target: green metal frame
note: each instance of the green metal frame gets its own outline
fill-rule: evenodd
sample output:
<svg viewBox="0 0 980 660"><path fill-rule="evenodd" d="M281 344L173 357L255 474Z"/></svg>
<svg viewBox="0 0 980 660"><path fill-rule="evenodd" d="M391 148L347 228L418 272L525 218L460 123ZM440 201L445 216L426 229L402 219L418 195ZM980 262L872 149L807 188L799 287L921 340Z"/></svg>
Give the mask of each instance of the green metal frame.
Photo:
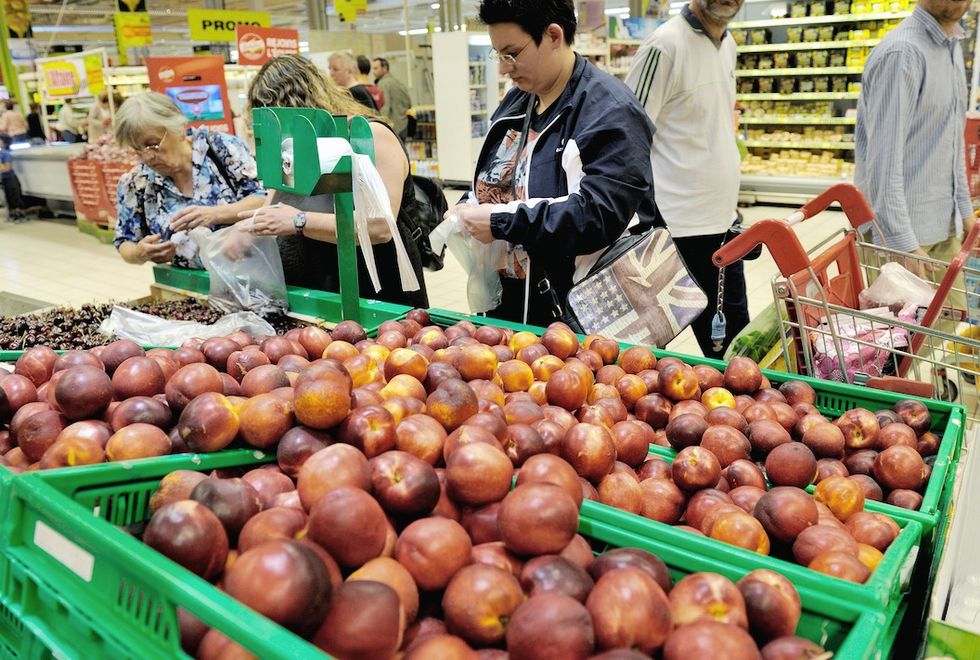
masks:
<svg viewBox="0 0 980 660"><path fill-rule="evenodd" d="M317 138L340 138L348 141L354 153L368 156L375 161L374 147L370 124L362 117L333 116L323 110L310 108L255 108L253 114L258 174L266 188L306 196L334 194L342 308L345 319L360 321L359 295L354 224L353 159L347 156L341 158L331 172L321 172ZM288 137L293 139L293 184L289 185L283 181L282 141Z"/></svg>

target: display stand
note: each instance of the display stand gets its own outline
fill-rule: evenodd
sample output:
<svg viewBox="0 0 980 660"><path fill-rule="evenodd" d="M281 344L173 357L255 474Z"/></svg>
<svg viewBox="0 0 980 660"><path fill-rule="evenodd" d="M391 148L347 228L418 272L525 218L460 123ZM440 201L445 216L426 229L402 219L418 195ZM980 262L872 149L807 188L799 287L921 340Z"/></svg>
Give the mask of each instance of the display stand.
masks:
<svg viewBox="0 0 980 660"><path fill-rule="evenodd" d="M253 116L258 175L265 188L306 196L333 194L336 219L341 299L343 318L360 322L359 288L354 224L353 159L349 156L341 157L331 172L321 172L318 138L341 138L348 141L354 153L368 156L374 161L374 147L370 124L362 117L335 117L320 109L304 108L255 108ZM282 141L292 137L294 147L291 185L286 179L282 155Z"/></svg>

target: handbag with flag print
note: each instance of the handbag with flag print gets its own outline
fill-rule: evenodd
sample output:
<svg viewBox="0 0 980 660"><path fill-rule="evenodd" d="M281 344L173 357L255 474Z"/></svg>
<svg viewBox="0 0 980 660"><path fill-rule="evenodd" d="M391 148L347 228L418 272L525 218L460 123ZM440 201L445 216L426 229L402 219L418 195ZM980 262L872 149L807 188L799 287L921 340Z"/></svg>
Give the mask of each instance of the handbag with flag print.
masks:
<svg viewBox="0 0 980 660"><path fill-rule="evenodd" d="M597 334L629 343L663 347L696 319L707 307L708 299L688 272L667 229L658 227L640 234L629 234L621 238L603 254L591 269L588 275L570 290L565 315L566 320L577 332Z"/></svg>

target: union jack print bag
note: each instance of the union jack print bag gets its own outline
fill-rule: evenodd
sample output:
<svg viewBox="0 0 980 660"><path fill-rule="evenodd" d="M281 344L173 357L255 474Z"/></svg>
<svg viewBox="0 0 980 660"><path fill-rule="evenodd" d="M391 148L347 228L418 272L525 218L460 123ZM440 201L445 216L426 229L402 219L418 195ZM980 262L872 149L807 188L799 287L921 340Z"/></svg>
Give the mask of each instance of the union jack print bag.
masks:
<svg viewBox="0 0 980 660"><path fill-rule="evenodd" d="M641 234L632 234L622 237L602 255L585 278L570 290L565 317L568 323L578 332L602 335L622 342L663 347L696 319L707 306L707 297L688 272L667 229L660 227Z"/></svg>

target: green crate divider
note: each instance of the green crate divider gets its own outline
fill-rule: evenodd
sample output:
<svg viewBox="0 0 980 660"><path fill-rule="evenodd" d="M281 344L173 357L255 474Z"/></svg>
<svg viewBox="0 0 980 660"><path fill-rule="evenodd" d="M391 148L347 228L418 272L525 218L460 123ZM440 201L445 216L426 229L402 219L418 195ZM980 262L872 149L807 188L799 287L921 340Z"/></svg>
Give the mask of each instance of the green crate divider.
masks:
<svg viewBox="0 0 980 660"><path fill-rule="evenodd" d="M922 531L921 524L911 521L898 521L903 530L887 550L881 562L865 584L857 584L819 573L786 560L759 554L592 501L586 500L582 504L581 519L661 542L679 556L697 556L720 566L731 566L749 570L756 568L768 568L784 575L796 586L822 595L815 604L815 609L822 614L830 614L842 608L858 607L881 611L890 619L907 593L910 578L917 558Z"/></svg>
<svg viewBox="0 0 980 660"><path fill-rule="evenodd" d="M885 654L878 656L878 650L888 643L886 636L898 631L890 631L884 614L845 602L842 608L839 600L811 587L796 585L804 608L796 634L822 645L837 657L858 660L866 658L889 657ZM642 535L583 515L580 521L580 533L589 538L617 547L641 548L659 556L668 567L675 581L694 572L710 572L719 574L733 581L737 581L759 566L752 567L733 565L717 561L676 545Z"/></svg>
<svg viewBox="0 0 980 660"><path fill-rule="evenodd" d="M341 297L339 293L307 289L299 287L287 286L288 303L291 312L311 316L335 323L344 320ZM175 268L168 265L154 265L154 279L156 283L165 285L206 296L209 290L210 282L206 271ZM406 306L363 298L359 298L360 321L366 329L374 329L385 321L403 317L411 308Z"/></svg>
<svg viewBox="0 0 980 660"><path fill-rule="evenodd" d="M929 620L925 648L925 657L930 658L936 657L960 660L969 660L980 656L980 635L948 624L938 620Z"/></svg>
<svg viewBox="0 0 980 660"><path fill-rule="evenodd" d="M109 524L127 525L148 519L147 501L162 477L174 469L209 470L222 467L250 466L273 460L272 456L247 449L206 455L176 456L154 460L34 473L11 485L6 498L13 514L5 518L0 557L0 650L7 657L36 657L54 651L68 657L181 657L173 609L178 604L264 657L298 657L318 653L304 641L258 615ZM827 647L843 658L874 658L876 649L886 646L887 620L884 614L852 602L842 603L805 583L799 588L804 610L797 633ZM763 565L737 565L705 557L686 548L642 535L582 514L579 531L599 547L639 547L655 553L666 562L675 578L698 571L713 571L734 580ZM33 536L38 520L65 535L95 556L92 582L87 584L35 545ZM102 620L114 620L114 626L100 626Z"/></svg>

